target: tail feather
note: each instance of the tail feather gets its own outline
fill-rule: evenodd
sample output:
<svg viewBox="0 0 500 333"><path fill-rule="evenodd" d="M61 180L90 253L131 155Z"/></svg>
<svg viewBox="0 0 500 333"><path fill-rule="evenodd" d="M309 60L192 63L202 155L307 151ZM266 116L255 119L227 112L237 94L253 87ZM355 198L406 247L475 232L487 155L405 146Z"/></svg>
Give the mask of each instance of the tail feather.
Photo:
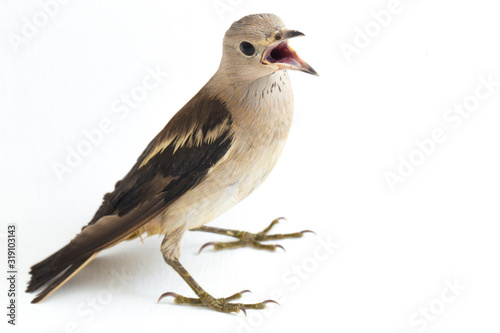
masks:
<svg viewBox="0 0 500 333"><path fill-rule="evenodd" d="M97 253L118 243L130 237L137 230L147 223L165 208L165 198L159 195L150 200L142 203L125 215L109 215L103 216L96 221L89 224L65 246L44 260L32 267L30 272L32 276L27 288L27 292L32 292L42 287L47 283L51 283L33 300L33 304L39 302L48 296L69 280L73 276L93 259Z"/></svg>
<svg viewBox="0 0 500 333"><path fill-rule="evenodd" d="M32 303L37 303L41 301L51 294L64 284L80 270L84 267L91 261L92 261L97 254L97 252L68 264L64 266L54 267L53 263L64 249L63 248L50 256L36 265L32 266L30 273L32 276L27 288L25 292L33 292L40 288L47 283L53 280L51 284L47 287L33 299Z"/></svg>
<svg viewBox="0 0 500 333"><path fill-rule="evenodd" d="M62 250L61 249L44 260L32 266L30 271L31 279L27 288L25 292L32 292L38 289L46 283L52 279L67 268L68 266L63 267L59 269L55 269L51 264Z"/></svg>

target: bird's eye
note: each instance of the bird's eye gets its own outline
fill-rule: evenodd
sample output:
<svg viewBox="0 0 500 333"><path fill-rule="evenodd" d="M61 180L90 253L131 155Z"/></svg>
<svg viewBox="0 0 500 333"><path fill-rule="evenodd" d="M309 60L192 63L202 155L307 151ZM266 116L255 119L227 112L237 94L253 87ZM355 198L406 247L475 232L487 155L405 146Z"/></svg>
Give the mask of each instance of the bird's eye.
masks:
<svg viewBox="0 0 500 333"><path fill-rule="evenodd" d="M254 54L255 50L255 47L250 43L245 41L240 43L240 49L243 54L247 56L250 56Z"/></svg>
<svg viewBox="0 0 500 333"><path fill-rule="evenodd" d="M281 40L282 36L279 34L275 36L275 40Z"/></svg>

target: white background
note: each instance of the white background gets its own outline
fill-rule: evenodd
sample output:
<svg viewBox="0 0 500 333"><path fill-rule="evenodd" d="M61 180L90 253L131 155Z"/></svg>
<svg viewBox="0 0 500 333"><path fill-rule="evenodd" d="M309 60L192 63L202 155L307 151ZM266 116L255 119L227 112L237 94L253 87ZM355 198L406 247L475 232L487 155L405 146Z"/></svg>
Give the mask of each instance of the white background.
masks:
<svg viewBox="0 0 500 333"><path fill-rule="evenodd" d="M43 11L39 1L0 1L0 140L2 160L0 164L0 215L2 222L2 269L6 260L6 223L18 224L18 326L6 325L7 283L2 277L2 326L14 332L106 332L110 331L199 332L447 332L491 332L499 330L499 201L500 85L496 87L456 129L442 118L448 109L467 100L472 103L481 77L500 81L499 60L500 56L498 8L492 1L399 1L399 11L381 28L370 13L387 9L391 1L271 1L69 1L16 48L13 35L22 36L23 27ZM33 295L24 293L29 267L67 243L93 215L103 196L130 169L140 152L173 115L216 71L220 58L223 32L244 14L270 12L278 14L290 28L303 31L307 36L290 41L299 54L319 72L321 77L291 73L295 94L295 119L287 147L276 169L258 191L210 225L258 232L279 215L289 219L275 228L276 233L313 229L318 235L280 242L288 251L271 253L249 249L195 254L203 243L227 238L203 233L187 233L182 242L182 262L205 289L219 298L247 288L254 292L243 299L250 303L275 297L282 306L270 305L266 311L248 311L248 317L174 305L171 299L156 303L157 297L168 290L193 296L187 285L162 260L157 237L123 243L105 252L41 305L30 305ZM69 150L85 140L84 132L97 128L103 119L111 119L114 129L60 181L53 169L54 162L64 163ZM399 158L419 157L415 140L428 140L436 128L444 130L447 140L436 145L427 158L392 191L383 174L398 172ZM123 119L113 112L113 104L142 84L148 70L160 67L170 75ZM128 277L121 288L112 285L117 272ZM340 245L328 254L320 244L329 240ZM357 52L346 58L341 46L358 45ZM368 27L372 36L363 45L358 32ZM455 282L466 289L453 292L446 285ZM213 4L227 4L225 12L219 13ZM418 313L430 307L428 320Z"/></svg>

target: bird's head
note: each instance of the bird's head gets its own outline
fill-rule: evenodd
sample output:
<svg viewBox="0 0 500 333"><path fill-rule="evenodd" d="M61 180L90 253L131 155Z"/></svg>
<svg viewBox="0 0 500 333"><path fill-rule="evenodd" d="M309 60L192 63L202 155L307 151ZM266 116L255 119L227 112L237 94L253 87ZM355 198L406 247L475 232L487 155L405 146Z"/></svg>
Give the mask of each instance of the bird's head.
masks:
<svg viewBox="0 0 500 333"><path fill-rule="evenodd" d="M296 70L305 72L314 75L318 75L314 69L298 56L296 52L289 46L289 39L295 37L305 35L297 30L288 30L282 21L278 16L271 14L255 14L244 17L233 23L226 33L224 38L223 47L223 55L221 63L221 69L232 76L236 75L240 80L254 80L271 74L279 70Z"/></svg>

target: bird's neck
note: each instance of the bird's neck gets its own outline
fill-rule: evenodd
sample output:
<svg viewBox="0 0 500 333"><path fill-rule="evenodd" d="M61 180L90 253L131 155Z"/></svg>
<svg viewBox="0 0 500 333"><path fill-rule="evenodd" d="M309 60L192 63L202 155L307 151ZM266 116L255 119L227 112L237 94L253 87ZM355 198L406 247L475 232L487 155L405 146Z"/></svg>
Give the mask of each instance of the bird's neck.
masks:
<svg viewBox="0 0 500 333"><path fill-rule="evenodd" d="M229 109L235 109L244 111L261 113L262 116L274 110L283 110L284 106L287 112L291 112L293 108L293 93L290 82L288 72L280 70L270 75L265 76L255 80L238 80L222 72L217 72L207 84L207 88L215 93L224 102L228 105Z"/></svg>
<svg viewBox="0 0 500 333"><path fill-rule="evenodd" d="M288 73L284 71L280 71L250 82L232 82L223 77L219 79L215 76L207 84L208 90L226 104L228 110L231 112L234 128L240 128L242 133L252 138L262 136L262 139L267 142L280 142L286 140L290 129L293 117L293 95L289 78Z"/></svg>

